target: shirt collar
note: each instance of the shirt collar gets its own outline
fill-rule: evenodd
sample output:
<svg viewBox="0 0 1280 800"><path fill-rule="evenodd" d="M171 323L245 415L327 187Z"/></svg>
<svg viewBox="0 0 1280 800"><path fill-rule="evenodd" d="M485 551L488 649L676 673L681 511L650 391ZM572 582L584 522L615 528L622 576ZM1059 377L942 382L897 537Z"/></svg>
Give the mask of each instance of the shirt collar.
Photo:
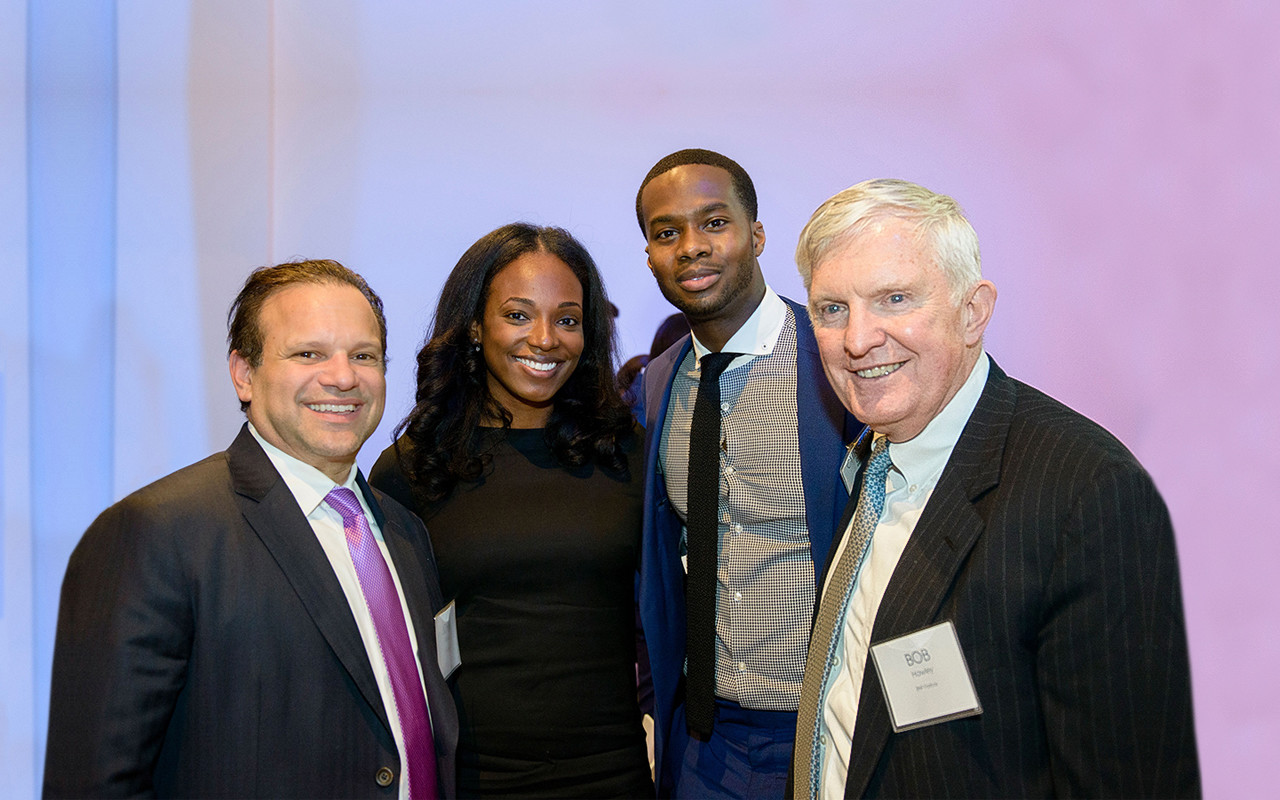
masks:
<svg viewBox="0 0 1280 800"><path fill-rule="evenodd" d="M248 427L255 440L259 443L297 501L304 514L309 517L337 484L320 470L286 453L265 440L250 422ZM362 496L356 481L357 467L353 464L346 479L342 485L354 491L357 497Z"/></svg>
<svg viewBox="0 0 1280 800"><path fill-rule="evenodd" d="M744 354L731 361L728 369L734 369L756 356L767 355L772 352L780 336L786 320L787 304L766 284L764 296L754 312L728 340L722 351ZM691 335L695 357L699 360L710 351L695 335Z"/></svg>
<svg viewBox="0 0 1280 800"><path fill-rule="evenodd" d="M891 444L890 451L894 469L903 475L908 485L923 485L937 478L945 466L981 395L989 373L989 357L982 352L964 383L952 398L918 435L905 442Z"/></svg>

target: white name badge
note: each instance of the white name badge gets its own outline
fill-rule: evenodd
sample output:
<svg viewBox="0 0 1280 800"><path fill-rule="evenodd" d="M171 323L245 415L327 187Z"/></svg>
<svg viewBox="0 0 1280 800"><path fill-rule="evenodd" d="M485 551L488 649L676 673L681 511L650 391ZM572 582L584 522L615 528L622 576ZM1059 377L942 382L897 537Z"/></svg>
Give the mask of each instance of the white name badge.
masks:
<svg viewBox="0 0 1280 800"><path fill-rule="evenodd" d="M444 678L448 679L461 663L456 623L455 602L450 600L435 616L435 625L436 645L439 668Z"/></svg>
<svg viewBox="0 0 1280 800"><path fill-rule="evenodd" d="M948 621L871 646L871 653L889 709L895 733L983 713L953 624Z"/></svg>

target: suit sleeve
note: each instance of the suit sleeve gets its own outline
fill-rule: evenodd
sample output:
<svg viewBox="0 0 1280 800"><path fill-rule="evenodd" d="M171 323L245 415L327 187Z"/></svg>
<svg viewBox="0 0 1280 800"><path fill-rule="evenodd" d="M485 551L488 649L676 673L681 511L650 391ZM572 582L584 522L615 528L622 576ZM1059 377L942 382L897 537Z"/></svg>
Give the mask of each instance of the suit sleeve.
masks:
<svg viewBox="0 0 1280 800"><path fill-rule="evenodd" d="M62 588L54 651L44 793L46 797L107 797L153 795L153 775L168 724L183 685L192 639L192 613L174 530L149 517L138 504L127 500L108 510L90 527L71 556Z"/></svg>
<svg viewBox="0 0 1280 800"><path fill-rule="evenodd" d="M1193 729L1188 658L1179 575L1172 528L1166 507L1146 473L1136 466L1122 465L1101 471L1086 487L1072 507L1060 536L1038 643L1037 675L1056 793L1061 796L1120 797L1186 797L1200 794L1198 763Z"/></svg>

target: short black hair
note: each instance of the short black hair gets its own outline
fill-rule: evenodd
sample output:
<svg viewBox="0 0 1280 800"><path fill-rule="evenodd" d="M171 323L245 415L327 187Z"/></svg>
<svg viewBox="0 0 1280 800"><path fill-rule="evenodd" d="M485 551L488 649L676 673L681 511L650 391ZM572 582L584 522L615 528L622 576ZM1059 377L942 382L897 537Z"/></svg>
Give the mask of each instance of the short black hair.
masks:
<svg viewBox="0 0 1280 800"><path fill-rule="evenodd" d="M679 166L695 164L712 166L726 170L730 175L735 195L747 213L751 222L756 222L758 211L757 195L751 178L741 166L730 158L710 150L691 148L675 152L661 159L653 166L644 179L636 195L636 214L642 232L647 234L641 200L644 188L655 178Z"/></svg>

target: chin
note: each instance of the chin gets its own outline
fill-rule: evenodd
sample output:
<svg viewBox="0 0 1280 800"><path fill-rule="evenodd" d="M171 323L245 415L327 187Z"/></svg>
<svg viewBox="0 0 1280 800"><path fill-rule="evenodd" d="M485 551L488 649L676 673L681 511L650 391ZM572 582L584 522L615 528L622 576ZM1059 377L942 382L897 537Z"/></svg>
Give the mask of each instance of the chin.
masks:
<svg viewBox="0 0 1280 800"><path fill-rule="evenodd" d="M848 406L852 414L860 421L876 432L885 433L903 420L902 414L892 413L882 408L878 408L872 404L865 404L853 403Z"/></svg>

